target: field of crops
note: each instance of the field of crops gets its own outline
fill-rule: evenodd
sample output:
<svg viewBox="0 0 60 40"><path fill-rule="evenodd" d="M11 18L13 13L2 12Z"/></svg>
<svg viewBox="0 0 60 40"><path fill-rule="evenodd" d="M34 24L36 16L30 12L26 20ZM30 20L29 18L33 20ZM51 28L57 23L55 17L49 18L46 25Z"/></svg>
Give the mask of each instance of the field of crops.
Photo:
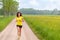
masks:
<svg viewBox="0 0 60 40"><path fill-rule="evenodd" d="M29 15L31 16L24 16L24 18L30 27L39 39L44 40L60 40L60 16L35 16L31 15L33 16Z"/></svg>
<svg viewBox="0 0 60 40"><path fill-rule="evenodd" d="M8 24L14 17L15 16L6 17L0 16L0 33Z"/></svg>

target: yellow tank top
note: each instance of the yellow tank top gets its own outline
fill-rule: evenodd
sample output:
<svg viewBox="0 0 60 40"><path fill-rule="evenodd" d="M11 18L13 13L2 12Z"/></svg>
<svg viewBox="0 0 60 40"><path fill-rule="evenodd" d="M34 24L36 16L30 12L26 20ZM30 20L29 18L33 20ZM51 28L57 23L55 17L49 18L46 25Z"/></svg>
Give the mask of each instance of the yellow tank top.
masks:
<svg viewBox="0 0 60 40"><path fill-rule="evenodd" d="M21 15L20 17L16 17L16 25L22 25L22 21L23 17Z"/></svg>

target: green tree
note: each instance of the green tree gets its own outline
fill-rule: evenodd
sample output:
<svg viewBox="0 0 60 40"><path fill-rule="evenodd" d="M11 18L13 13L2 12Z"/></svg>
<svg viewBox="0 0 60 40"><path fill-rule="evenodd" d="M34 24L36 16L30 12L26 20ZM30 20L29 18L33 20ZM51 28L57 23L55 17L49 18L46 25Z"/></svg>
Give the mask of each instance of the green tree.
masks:
<svg viewBox="0 0 60 40"><path fill-rule="evenodd" d="M10 13L13 13L17 11L18 7L18 2L17 2L13 0L4 0L2 1L3 5L3 9L5 17L7 14L8 16L12 14Z"/></svg>

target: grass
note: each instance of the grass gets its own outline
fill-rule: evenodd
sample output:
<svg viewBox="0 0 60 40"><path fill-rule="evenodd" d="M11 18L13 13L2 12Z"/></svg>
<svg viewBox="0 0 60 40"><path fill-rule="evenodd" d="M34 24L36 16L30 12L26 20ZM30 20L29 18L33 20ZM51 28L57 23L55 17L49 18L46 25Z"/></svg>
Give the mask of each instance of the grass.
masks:
<svg viewBox="0 0 60 40"><path fill-rule="evenodd" d="M60 16L38 16L40 15L36 16L34 16L28 15L30 16L25 15L27 16L24 16L24 18L32 30L40 40L60 40Z"/></svg>
<svg viewBox="0 0 60 40"><path fill-rule="evenodd" d="M3 17L4 16L0 17L0 33L4 28L5 30L5 28L11 21L14 17L15 16Z"/></svg>

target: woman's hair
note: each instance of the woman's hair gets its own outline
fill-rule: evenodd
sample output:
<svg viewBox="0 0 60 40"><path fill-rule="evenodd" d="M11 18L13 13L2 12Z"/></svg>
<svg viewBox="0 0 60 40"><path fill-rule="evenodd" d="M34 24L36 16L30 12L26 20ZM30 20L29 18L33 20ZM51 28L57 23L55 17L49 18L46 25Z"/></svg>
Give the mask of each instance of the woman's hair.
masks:
<svg viewBox="0 0 60 40"><path fill-rule="evenodd" d="M20 16L22 16L22 13L20 12L17 12L17 18L19 13L20 13Z"/></svg>

